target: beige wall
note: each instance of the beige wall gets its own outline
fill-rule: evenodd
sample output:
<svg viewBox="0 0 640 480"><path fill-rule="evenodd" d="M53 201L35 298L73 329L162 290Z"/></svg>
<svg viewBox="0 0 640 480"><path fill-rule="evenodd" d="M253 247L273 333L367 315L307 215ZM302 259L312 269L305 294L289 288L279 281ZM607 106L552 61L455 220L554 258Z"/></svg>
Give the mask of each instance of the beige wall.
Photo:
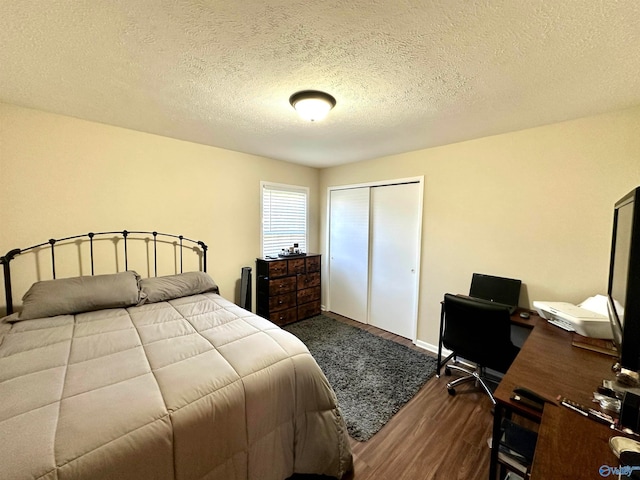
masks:
<svg viewBox="0 0 640 480"><path fill-rule="evenodd" d="M0 175L2 182L0 193L0 254L4 255L10 248L24 247L54 238L92 231L129 230L151 230L180 234L209 244L209 270L227 298L234 299L241 266L255 266L255 258L260 255L260 180L310 187L310 250L318 250L319 172L315 169L240 153L7 105L0 103ZM18 300L22 293L14 292Z"/></svg>
<svg viewBox="0 0 640 480"><path fill-rule="evenodd" d="M227 298L235 298L241 266L252 266L260 251L260 180L310 186L310 250L326 253L326 190L332 186L425 175L421 280L419 304L418 340L436 345L440 300L445 292L467 292L473 271L520 278L525 283L523 306L537 299L577 302L605 290L613 202L640 183L640 108L321 170L51 114L0 103L0 176L4 185L0 192L0 253L55 237L88 231L134 229L176 232L204 241L210 245L209 269Z"/></svg>
<svg viewBox="0 0 640 480"><path fill-rule="evenodd" d="M521 279L524 285L521 306L530 305L533 300L553 300L577 303L596 293L606 293L613 202L640 184L640 107L627 110L496 136L321 170L320 178L320 206L322 253L326 253L327 187L425 175L421 274L417 339L432 345L437 345L440 302L446 292L467 294L472 272L478 272Z"/></svg>

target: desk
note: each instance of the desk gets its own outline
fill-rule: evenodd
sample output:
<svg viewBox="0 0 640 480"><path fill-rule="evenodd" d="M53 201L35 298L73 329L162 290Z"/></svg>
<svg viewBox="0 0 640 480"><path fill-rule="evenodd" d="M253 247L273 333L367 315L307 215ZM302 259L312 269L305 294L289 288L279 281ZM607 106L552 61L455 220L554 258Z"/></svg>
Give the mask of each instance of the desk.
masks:
<svg viewBox="0 0 640 480"><path fill-rule="evenodd" d="M611 368L613 357L572 346L574 334L555 327L536 315L531 315L529 320L523 321L515 314L512 321L522 324L527 321L532 330L513 363L501 381L494 394L497 403L495 408L490 469L490 480L495 480L498 468L497 456L502 416L508 413L515 413L540 423L538 442L532 468L532 479L573 478L577 479L602 478L597 471L601 465L617 465L616 461L607 444L608 438L617 434L606 427L558 405L555 400L558 394L585 405L591 404L592 393L603 380L614 378ZM544 408L544 414L528 408L511 400L512 390L518 386L529 388L552 402ZM567 471L576 472L564 475Z"/></svg>
<svg viewBox="0 0 640 480"><path fill-rule="evenodd" d="M544 480L565 478L570 479L603 479L599 472L603 465L614 467L618 465L618 460L608 446L609 437L619 434L606 427L563 407L550 406L544 410L538 436L537 446L534 459L531 480ZM617 475L612 475L609 479L617 479Z"/></svg>

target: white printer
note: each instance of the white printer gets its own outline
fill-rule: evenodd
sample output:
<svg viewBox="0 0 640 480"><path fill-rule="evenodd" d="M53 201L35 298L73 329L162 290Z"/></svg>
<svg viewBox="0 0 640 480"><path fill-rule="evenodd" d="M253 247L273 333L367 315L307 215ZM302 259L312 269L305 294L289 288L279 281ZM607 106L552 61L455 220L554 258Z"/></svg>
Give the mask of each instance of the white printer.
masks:
<svg viewBox="0 0 640 480"><path fill-rule="evenodd" d="M608 316L606 314L606 297L599 295L587 299L577 306L566 302L557 302L535 301L532 304L540 316L555 325L569 331L574 331L581 335L588 337L607 339L612 339L612 334L611 327Z"/></svg>

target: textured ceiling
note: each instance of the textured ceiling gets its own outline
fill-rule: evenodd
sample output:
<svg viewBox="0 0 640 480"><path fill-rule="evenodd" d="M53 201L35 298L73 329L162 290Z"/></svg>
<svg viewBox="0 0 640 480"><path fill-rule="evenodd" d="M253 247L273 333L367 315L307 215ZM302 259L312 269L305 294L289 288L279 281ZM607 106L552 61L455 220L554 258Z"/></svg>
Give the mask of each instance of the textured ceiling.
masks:
<svg viewBox="0 0 640 480"><path fill-rule="evenodd" d="M149 1L141 0L49 0L0 0L0 101L132 129L318 167L335 165L546 124L640 104L640 2L636 0L503 0L415 0L235 1L195 0ZM325 90L338 100L335 108L323 122L307 123L298 118L287 101L292 93L305 89Z"/></svg>

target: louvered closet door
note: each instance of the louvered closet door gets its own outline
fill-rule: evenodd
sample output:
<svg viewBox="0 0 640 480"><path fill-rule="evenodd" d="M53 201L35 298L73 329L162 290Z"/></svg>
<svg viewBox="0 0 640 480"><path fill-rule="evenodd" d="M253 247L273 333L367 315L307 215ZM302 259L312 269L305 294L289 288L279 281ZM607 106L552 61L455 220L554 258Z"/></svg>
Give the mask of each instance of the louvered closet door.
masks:
<svg viewBox="0 0 640 480"><path fill-rule="evenodd" d="M329 292L330 298L329 307L331 311L363 323L367 323L368 289L369 225L369 188L355 188L343 190L332 190L330 195L329 270Z"/></svg>

